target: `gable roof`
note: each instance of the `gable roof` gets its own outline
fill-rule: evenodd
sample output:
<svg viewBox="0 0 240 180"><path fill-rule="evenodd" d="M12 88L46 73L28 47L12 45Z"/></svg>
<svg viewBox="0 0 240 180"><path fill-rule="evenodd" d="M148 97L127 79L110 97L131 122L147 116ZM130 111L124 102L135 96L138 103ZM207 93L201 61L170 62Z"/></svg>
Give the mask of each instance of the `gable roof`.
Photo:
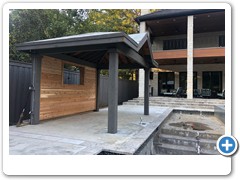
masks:
<svg viewBox="0 0 240 180"><path fill-rule="evenodd" d="M109 50L114 49L118 49L120 56L120 61L119 68L137 68L156 67L158 66L157 62L153 59L150 41L147 33L140 34L128 35L122 32L97 32L95 33L89 33L63 37L47 39L43 40L33 41L22 43L16 45L17 50L25 52L31 54L36 54L44 55L70 61L71 60L77 63L81 63L88 66L99 68L108 68L108 55ZM145 46L145 52L140 50Z"/></svg>

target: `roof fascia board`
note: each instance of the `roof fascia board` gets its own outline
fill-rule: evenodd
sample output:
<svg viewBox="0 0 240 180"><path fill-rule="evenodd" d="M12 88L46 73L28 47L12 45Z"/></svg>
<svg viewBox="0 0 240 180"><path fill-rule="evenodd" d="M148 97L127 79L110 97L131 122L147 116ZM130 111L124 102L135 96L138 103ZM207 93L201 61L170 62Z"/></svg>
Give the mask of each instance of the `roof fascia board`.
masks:
<svg viewBox="0 0 240 180"><path fill-rule="evenodd" d="M123 33L119 32L115 32L117 33L104 34L100 35L84 36L76 36L78 35L72 36L68 36L56 38L52 38L48 39L33 41L20 43L16 45L19 46L17 45L25 46L35 44L39 44L37 45L44 44L51 44L65 42L70 42L81 41L88 40L105 39L114 37L118 37L123 36Z"/></svg>
<svg viewBox="0 0 240 180"><path fill-rule="evenodd" d="M154 60L152 52L152 46L149 38L148 37L147 41L150 53L150 56L151 62L153 65L153 66L157 68L158 67L159 67L158 63Z"/></svg>
<svg viewBox="0 0 240 180"><path fill-rule="evenodd" d="M81 41L63 42L43 44L39 44L37 43L24 45L19 45L15 46L18 47L15 49L22 51L28 51L30 52L35 50L46 49L50 49L62 47L62 48L71 47L81 46L96 45L110 44L114 43L118 43L123 42L123 38L121 37L118 37L114 38L105 39L87 40Z"/></svg>
<svg viewBox="0 0 240 180"><path fill-rule="evenodd" d="M49 40L48 42L47 40L41 41L35 41L18 44L16 45L16 49L22 51L26 51L42 49L55 48L64 47L83 46L92 45L107 44L124 42L132 48L136 49L139 45L126 34L121 32L122 33L105 34L107 35L97 36L92 36L75 38L65 39Z"/></svg>

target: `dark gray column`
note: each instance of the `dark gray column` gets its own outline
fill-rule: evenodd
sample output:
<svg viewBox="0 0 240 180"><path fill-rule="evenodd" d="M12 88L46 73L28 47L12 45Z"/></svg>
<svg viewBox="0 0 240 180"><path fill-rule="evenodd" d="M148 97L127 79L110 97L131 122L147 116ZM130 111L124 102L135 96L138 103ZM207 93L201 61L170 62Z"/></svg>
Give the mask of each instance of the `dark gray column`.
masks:
<svg viewBox="0 0 240 180"><path fill-rule="evenodd" d="M150 72L150 68L145 68L144 88L144 115L149 115L149 80Z"/></svg>
<svg viewBox="0 0 240 180"><path fill-rule="evenodd" d="M32 64L32 84L31 91L32 89L31 98L31 114L30 119L31 117L31 122L30 122L32 125L37 124L39 123L40 113L40 90L41 72L41 64L42 58L40 55L36 54L32 54L31 56Z"/></svg>
<svg viewBox="0 0 240 180"><path fill-rule="evenodd" d="M99 110L100 95L100 69L97 69L96 72L96 110L94 110L98 112Z"/></svg>
<svg viewBox="0 0 240 180"><path fill-rule="evenodd" d="M118 113L118 71L119 61L118 54L116 50L113 50L109 51L109 82L108 89L108 133L113 133L111 134L117 133L117 129Z"/></svg>

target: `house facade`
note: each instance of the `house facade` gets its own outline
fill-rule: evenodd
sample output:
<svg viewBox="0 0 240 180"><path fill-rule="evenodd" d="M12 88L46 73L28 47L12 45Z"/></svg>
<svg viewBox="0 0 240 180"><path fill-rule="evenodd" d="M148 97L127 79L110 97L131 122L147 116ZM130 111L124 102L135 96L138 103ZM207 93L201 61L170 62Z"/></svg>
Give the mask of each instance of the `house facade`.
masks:
<svg viewBox="0 0 240 180"><path fill-rule="evenodd" d="M161 96L167 93L174 91L180 87L183 89L187 98L192 99L207 91L211 94L204 94L210 97L216 97L217 93L221 93L225 88L225 11L221 9L169 9L150 13L146 10L142 11L142 16L135 19L140 25L140 32L148 32L150 36L151 40L154 60L158 62L160 68L155 68L151 70L150 79L150 91L152 96ZM143 73L140 69L139 74L139 97L143 96Z"/></svg>

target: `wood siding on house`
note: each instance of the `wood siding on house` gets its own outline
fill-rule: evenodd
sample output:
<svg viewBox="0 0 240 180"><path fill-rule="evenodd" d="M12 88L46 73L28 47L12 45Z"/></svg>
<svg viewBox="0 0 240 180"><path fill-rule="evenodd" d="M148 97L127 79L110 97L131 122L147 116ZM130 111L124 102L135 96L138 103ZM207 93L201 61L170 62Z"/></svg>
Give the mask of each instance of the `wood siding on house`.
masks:
<svg viewBox="0 0 240 180"><path fill-rule="evenodd" d="M196 58L213 57L224 57L225 55L225 47L214 47L212 48L199 48L193 49L193 57ZM183 49L185 50L165 50L154 52L153 53L153 57L155 60L168 59L180 59L187 58L187 50Z"/></svg>
<svg viewBox="0 0 240 180"><path fill-rule="evenodd" d="M63 64L65 63L74 64L68 62L62 61L57 59L44 56L42 60L41 86L40 112L40 120L42 120L64 116L84 112L91 111L96 109L96 69L84 66L80 66L84 68L84 85L77 85L63 84Z"/></svg>

